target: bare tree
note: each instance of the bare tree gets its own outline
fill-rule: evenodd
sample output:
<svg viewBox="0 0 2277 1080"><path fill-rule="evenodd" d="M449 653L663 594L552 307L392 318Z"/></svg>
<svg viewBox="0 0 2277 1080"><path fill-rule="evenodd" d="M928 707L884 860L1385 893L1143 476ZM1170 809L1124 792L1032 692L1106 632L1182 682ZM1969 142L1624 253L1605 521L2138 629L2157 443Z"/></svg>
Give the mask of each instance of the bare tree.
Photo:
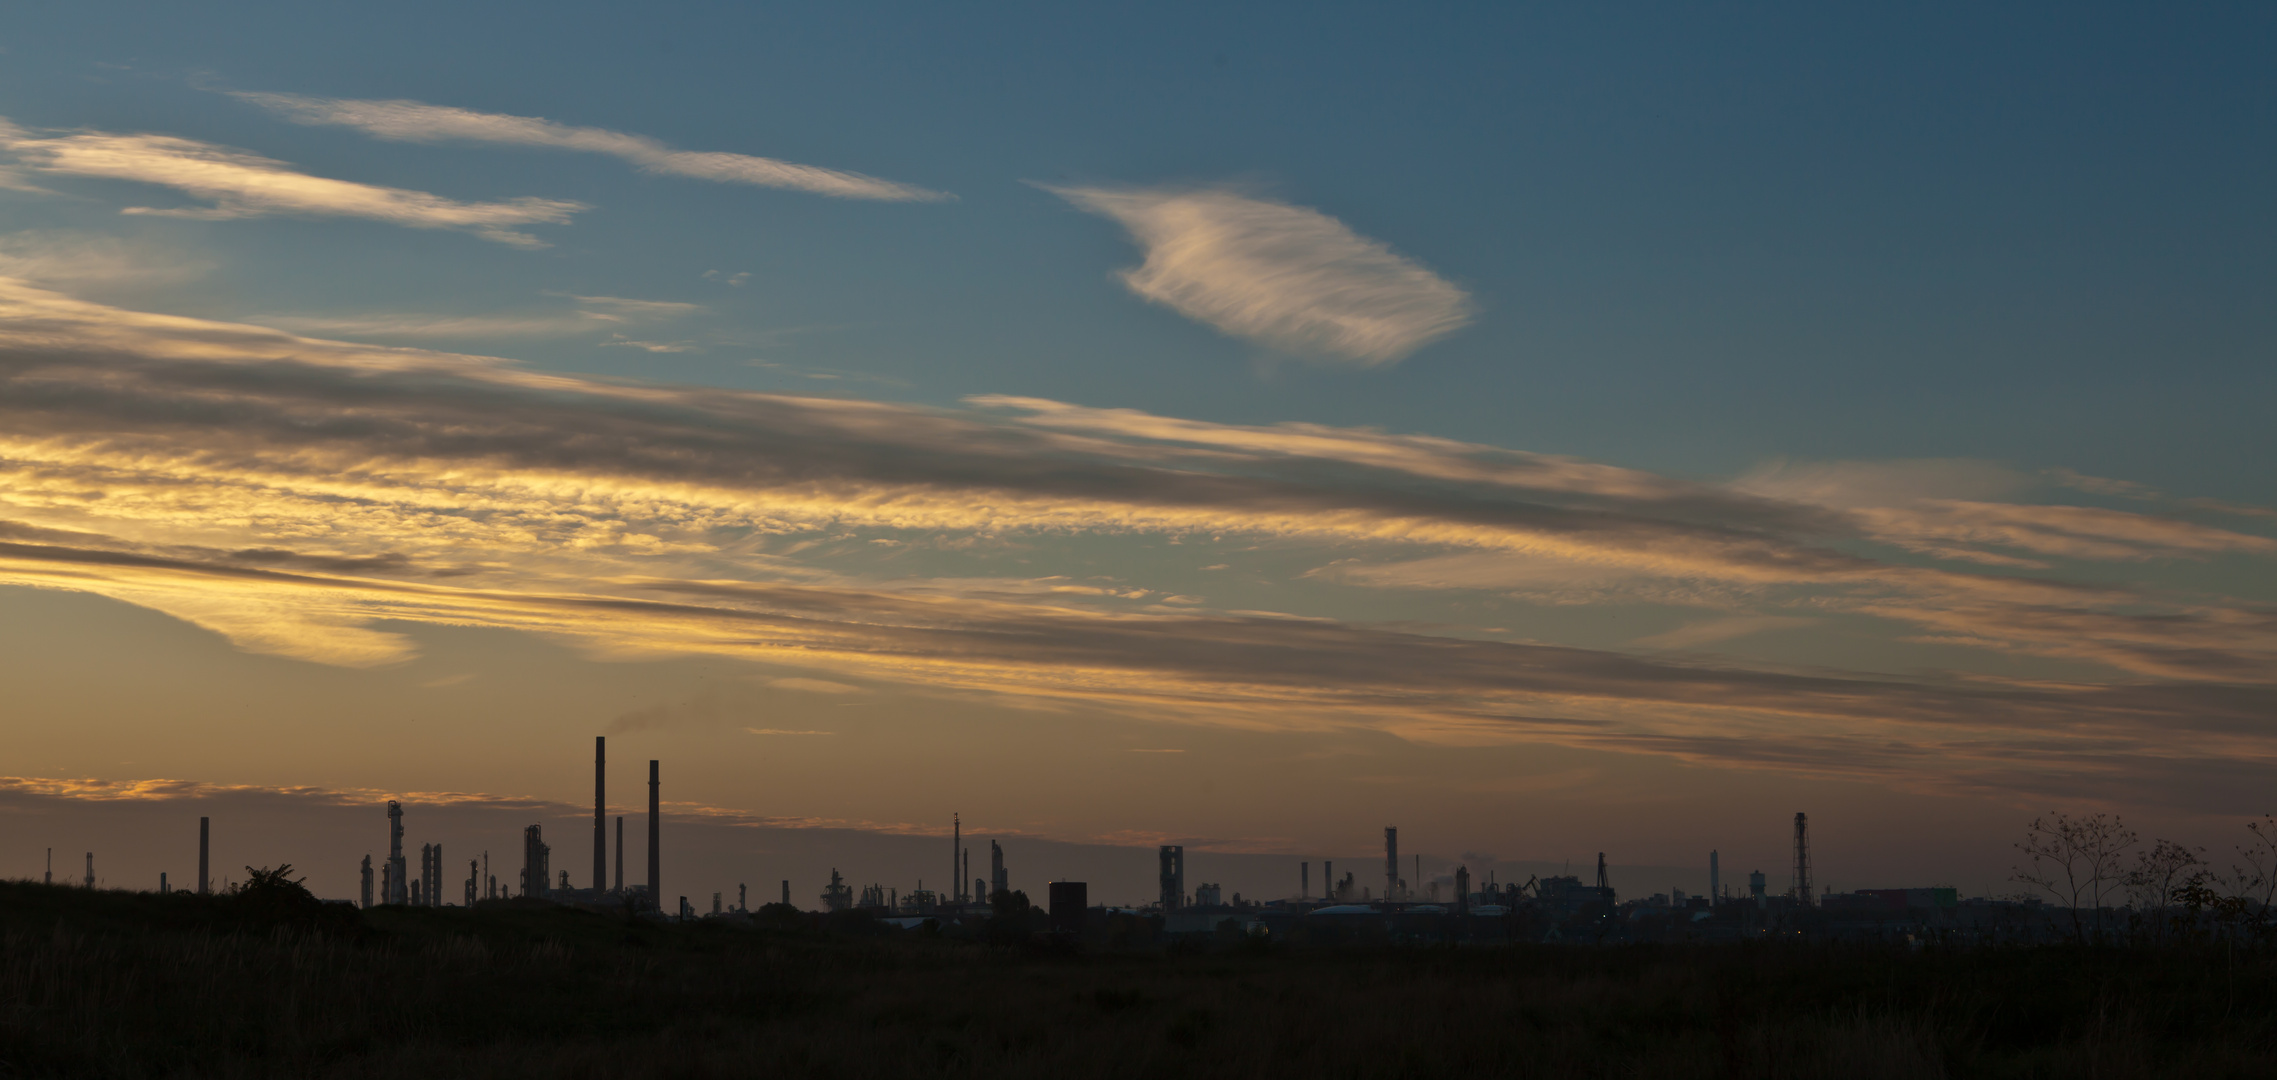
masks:
<svg viewBox="0 0 2277 1080"><path fill-rule="evenodd" d="M2240 862L2233 863L2229 873L2216 876L2217 882L2228 895L2232 915L2258 929L2265 926L2270 918L2272 903L2277 901L2277 817L2266 816L2262 819L2246 823L2249 839L2234 849Z"/></svg>
<svg viewBox="0 0 2277 1080"><path fill-rule="evenodd" d="M2203 866L2204 848L2193 849L2167 840L2157 840L2152 848L2138 853L2135 866L2125 874L2123 884L2138 927L2150 928L2155 937L2163 937L2168 921L2167 910L2176 900L2176 891L2194 881L2196 869Z"/></svg>
<svg viewBox="0 0 2277 1080"><path fill-rule="evenodd" d="M2080 912L2083 903L2090 909L2096 940L2101 940L2103 897L2119 889L2125 879L2122 857L2140 839L2116 817L2099 813L2078 819L2059 812L2032 820L2025 839L2015 846L2026 859L2026 865L2015 868L2014 881L2045 891L2069 910L2076 943L2086 944L2089 929Z"/></svg>

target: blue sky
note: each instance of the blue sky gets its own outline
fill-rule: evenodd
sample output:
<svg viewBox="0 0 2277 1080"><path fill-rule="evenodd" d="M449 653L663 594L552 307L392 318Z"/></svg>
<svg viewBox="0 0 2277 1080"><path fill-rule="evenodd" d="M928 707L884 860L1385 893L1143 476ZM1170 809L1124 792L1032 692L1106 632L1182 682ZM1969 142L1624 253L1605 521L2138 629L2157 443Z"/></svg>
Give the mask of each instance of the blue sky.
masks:
<svg viewBox="0 0 2277 1080"><path fill-rule="evenodd" d="M433 626L473 627L453 656L505 656L538 640L611 663L638 692L559 723L565 742L694 699L684 753L787 740L718 718L762 700L818 732L846 694L872 694L913 733L933 707L981 717L1064 709L1107 732L1278 731L1285 742L1202 749L1257 771L1289 754L1364 761L1388 743L1606 756L1603 777L1701 769L1700 796L1861 775L1911 810L2062 799L2193 822L2260 812L2115 763L2108 724L2207 729L2170 747L2174 761L2241 761L2237 791L2259 784L2264 735L2203 701L2251 714L2277 652L2272 348L2277 15L2260 6L2063 5L1828 11L1630 5L989 7L296 5L43 6L0 17L0 275L16 280L14 350L62 339L89 359L60 376L23 351L0 519L39 546L6 582L156 610L246 656L425 686ZM1424 644L1473 641L1736 674L1744 703L1701 685L1648 704L1600 689L1482 682L1410 711L1384 681L1329 682L1303 702L1259 683ZM836 603L914 634L954 603L972 638L752 642L667 619L593 630L538 613L536 597L603 580L773 589L761 606ZM1179 693L1157 698L1100 676L1097 656L980 650L1068 603L1115 632L1174 616L1255 654L1256 680L1162 653ZM1036 800L1003 803L1005 826L1066 842L1161 834L1257 852L1330 846L1378 808L1334 827L1270 819L1258 797L1185 818L1132 795L1075 821ZM282 785L542 793L542 775L426 777L280 751L246 776L199 757L132 763L65 739L46 774ZM224 341L235 372L281 357L308 370L267 388L179 366L189 340ZM86 608L84 651L197 649L153 622L117 632ZM2014 695L2051 686L2100 701L2060 739ZM218 195L183 164L226 159L299 193ZM135 400L36 397L115 362L144 382ZM1829 713L1800 677L1843 679L1917 704ZM63 549L198 563L162 572L54 570ZM1872 731L1962 714L1973 738L1897 737L1920 758L1873 749ZM213 576L256 565L353 576L317 591ZM1338 783L1422 805L1430 784L1353 765ZM54 671L16 670L28 697L64 709L78 688ZM490 590L410 603L383 593L414 579ZM1573 795L1555 784L1479 794L1481 810ZM499 660L452 686L552 679ZM607 439L638 468L580 456L575 434ZM752 157L830 172L751 182ZM1476 837L1447 840L1533 858L1535 839ZM859 754L815 766L861 794ZM164 708L125 698L110 707L155 730ZM707 804L762 810L723 776ZM349 450L339 434L350 422L396 425ZM1782 723L1815 749L1772 755ZM710 700L689 687L716 677L745 688ZM1616 826L1658 843L1649 813ZM507 378L461 354L512 360Z"/></svg>

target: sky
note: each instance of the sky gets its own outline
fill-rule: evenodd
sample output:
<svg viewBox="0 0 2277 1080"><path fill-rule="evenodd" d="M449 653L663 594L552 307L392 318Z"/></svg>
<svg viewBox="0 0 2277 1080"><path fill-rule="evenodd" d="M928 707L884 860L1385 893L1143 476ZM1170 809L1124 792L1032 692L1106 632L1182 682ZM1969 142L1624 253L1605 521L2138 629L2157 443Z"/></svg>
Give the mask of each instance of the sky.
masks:
<svg viewBox="0 0 2277 1080"><path fill-rule="evenodd" d="M323 895L350 896L361 856L385 851L384 801L404 801L411 841L504 858L536 822L583 885L592 738L610 740L610 801L641 849L645 761L663 768L668 895L790 881L807 906L830 869L904 890L944 877L950 817L1004 846L1020 887L1082 873L1121 902L1151 893L1152 844L1181 842L1231 893L1293 895L1301 862L1375 867L1390 824L1423 875L1557 873L1605 854L1623 891L1705 890L1707 853L1786 888L1792 814L1809 812L1821 885L2011 891L2012 844L2035 813L2108 813L2221 856L2277 781L2277 289L2277 13L2262 5L1913 5L1889 11L1639 5L585 5L107 4L16 4L0 18L0 779L0 876L82 865L127 888L191 876L196 816L215 816L226 867L292 862Z"/></svg>

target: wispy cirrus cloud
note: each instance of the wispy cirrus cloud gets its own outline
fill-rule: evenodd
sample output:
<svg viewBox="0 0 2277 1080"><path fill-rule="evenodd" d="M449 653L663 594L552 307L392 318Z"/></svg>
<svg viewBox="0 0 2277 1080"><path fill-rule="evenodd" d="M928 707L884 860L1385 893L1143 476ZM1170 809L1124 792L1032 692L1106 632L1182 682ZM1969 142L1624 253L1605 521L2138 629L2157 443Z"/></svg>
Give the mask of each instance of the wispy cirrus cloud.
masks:
<svg viewBox="0 0 2277 1080"><path fill-rule="evenodd" d="M93 288L127 285L172 284L192 280L212 271L216 264L209 258L193 255L154 242L64 230L27 230L0 235L0 276L41 282L52 287Z"/></svg>
<svg viewBox="0 0 2277 1080"><path fill-rule="evenodd" d="M356 218L414 228L465 231L493 241L526 247L542 247L544 242L517 229L532 224L563 224L586 206L573 201L528 197L498 202L464 202L425 192L321 177L297 171L287 164L249 152L173 136L146 134L115 134L88 131L41 137L0 122L0 148L12 153L24 167L48 174L130 181L174 188L209 205L171 208L129 207L123 213L222 220L273 215Z"/></svg>
<svg viewBox="0 0 2277 1080"><path fill-rule="evenodd" d="M1984 461L1932 461L1902 462L1831 462L1801 465L1777 462L1742 477L1734 486L1766 495L1842 508L1854 516L1868 535L1914 550L1993 565L2044 568L2045 564L1995 549L2035 556L2113 561L2209 557L2226 553L2277 554L2277 540L2170 517L2091 507L1994 501L2029 484L2024 475ZM2124 498L2157 500L2163 497L2138 485L2084 478L2067 470L2050 470L2061 486Z"/></svg>
<svg viewBox="0 0 2277 1080"><path fill-rule="evenodd" d="M376 138L407 142L470 142L557 149L610 155L630 162L647 171L714 181L799 190L839 198L896 201L942 201L954 196L912 185L854 173L738 153L680 151L652 138L598 128L570 126L539 118L490 113L413 101L332 99L280 93L230 92L232 96L302 124L352 127Z"/></svg>
<svg viewBox="0 0 2277 1080"><path fill-rule="evenodd" d="M1925 563L1832 495L1796 499L1458 442L1304 425L1236 426L999 398L979 412L597 379L530 371L498 359L295 337L268 329L134 312L0 281L0 583L87 590L179 616L254 649L339 664L386 664L410 653L389 620L509 628L625 655L705 654L775 662L819 673L799 689L880 683L1126 710L1167 719L1261 727L1367 726L1426 739L1544 741L1852 774L2120 768L2128 755L2277 761L2260 728L2277 664L2277 619L2248 603ZM1656 642L1681 649L1834 611L1977 649L2095 664L2100 678L2010 684L1725 666L1324 618L1153 604L1161 590L1109 579L862 576L799 556L814 544L1224 533L1338 554L1337 579L1388 588L1561 589L1717 608L1722 617ZM727 722L743 715L733 702L694 701L624 723ZM2112 537L2164 526L2130 517L2064 520Z"/></svg>
<svg viewBox="0 0 2277 1080"><path fill-rule="evenodd" d="M1126 285L1137 295L1228 333L1292 353L1368 368L1389 365L1471 321L1469 296L1428 269L1318 211L1220 189L1073 187L1040 185L1074 205L1120 222L1144 250L1144 263L1121 274Z"/></svg>
<svg viewBox="0 0 2277 1080"><path fill-rule="evenodd" d="M704 309L692 303L599 296L574 296L575 308L512 314L450 314L407 312L370 312L330 315L256 315L252 321L286 331L380 338L536 338L570 336L680 318L700 313ZM652 343L625 341L620 334L614 344L644 346ZM0 268L5 268L5 247L0 245ZM661 351L685 351L693 346L675 347Z"/></svg>

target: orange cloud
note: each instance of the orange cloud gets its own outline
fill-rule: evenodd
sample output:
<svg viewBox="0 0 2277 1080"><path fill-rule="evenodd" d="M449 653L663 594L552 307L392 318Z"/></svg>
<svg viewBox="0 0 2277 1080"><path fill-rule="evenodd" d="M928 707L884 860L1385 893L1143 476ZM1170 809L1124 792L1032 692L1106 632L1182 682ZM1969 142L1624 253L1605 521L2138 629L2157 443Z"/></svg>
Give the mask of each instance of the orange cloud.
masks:
<svg viewBox="0 0 2277 1080"><path fill-rule="evenodd" d="M0 583L93 591L209 627L244 647L336 664L385 665L409 654L386 620L496 627L557 637L612 654L716 654L1007 701L1082 702L1171 719L1266 728L1359 725L1443 741L1539 740L1842 773L1980 775L2029 763L2267 756L2253 729L2277 679L2277 620L2239 601L1927 562L1923 547L1999 545L2057 561L2267 555L2270 539L2117 510L1994 502L1994 482L1954 492L1951 472L1813 473L1808 486L1718 485L1448 440L1306 425L1220 425L1025 399L977 398L978 412L586 379L524 370L504 360L300 338L274 330L126 311L0 280ZM1475 634L1226 611L1142 585L1053 575L904 579L861 575L811 558L807 546L948 537L990 541L1235 534L1321 554L1313 578L1387 589L1469 589L1561 603L1640 603L1716 609L1717 618L1642 643L1686 647L1834 613L1887 621L1903 634L2096 666L2103 679L2026 687L1670 663L1615 652L1482 640Z"/></svg>

